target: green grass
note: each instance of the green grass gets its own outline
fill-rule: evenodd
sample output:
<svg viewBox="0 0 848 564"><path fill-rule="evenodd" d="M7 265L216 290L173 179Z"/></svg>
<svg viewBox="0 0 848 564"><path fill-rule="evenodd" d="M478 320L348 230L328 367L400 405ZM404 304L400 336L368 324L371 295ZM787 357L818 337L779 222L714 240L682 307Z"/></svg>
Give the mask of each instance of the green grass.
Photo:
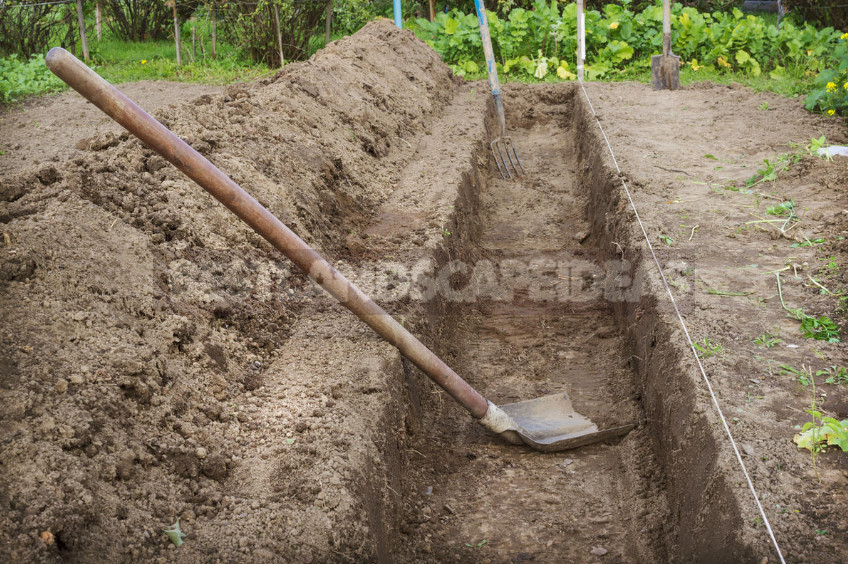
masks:
<svg viewBox="0 0 848 564"><path fill-rule="evenodd" d="M250 63L241 59L233 47L219 42L216 61L211 59L211 44L206 44L206 56L204 60L198 46L197 58L193 63L189 54L191 45L189 36L183 47L183 66L176 65L176 49L173 41L152 41L133 43L106 38L102 41L93 43L92 58L93 68L107 80L114 83L143 80L168 80L214 84L228 84L233 82L250 80L269 71L267 67Z"/></svg>
<svg viewBox="0 0 848 564"><path fill-rule="evenodd" d="M219 41L217 45L217 60L211 59L211 41L208 32L204 33L206 57L202 55L199 43L197 49L197 58L192 62L191 49L191 24L185 24L183 28L183 66L176 65L176 48L173 40L149 41L133 43L116 39L105 32L102 41L90 40L90 66L108 81L115 84L132 81L151 80L163 80L223 85L235 82L252 80L273 70L250 62L243 58L233 46ZM39 95L62 90L68 88L44 66L43 57L37 56L28 61L20 61L15 58L0 58L0 103L9 104L31 95ZM75 55L82 59L81 49L78 44Z"/></svg>

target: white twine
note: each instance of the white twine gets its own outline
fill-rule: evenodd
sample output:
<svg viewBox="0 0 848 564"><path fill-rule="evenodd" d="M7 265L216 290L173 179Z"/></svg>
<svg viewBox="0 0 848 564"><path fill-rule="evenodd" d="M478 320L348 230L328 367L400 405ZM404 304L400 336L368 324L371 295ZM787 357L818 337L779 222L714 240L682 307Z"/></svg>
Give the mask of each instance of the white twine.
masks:
<svg viewBox="0 0 848 564"><path fill-rule="evenodd" d="M782 564L786 564L783 555L757 493L723 413L690 335L672 292L655 253L644 225L642 222L631 194L624 179L621 179L622 184L656 266L692 352L711 397L713 403L727 435L741 469L756 503L761 517ZM579 80L580 85L589 106L606 143L616 169L620 176L622 172L618 164L610 143L586 91L583 81Z"/></svg>

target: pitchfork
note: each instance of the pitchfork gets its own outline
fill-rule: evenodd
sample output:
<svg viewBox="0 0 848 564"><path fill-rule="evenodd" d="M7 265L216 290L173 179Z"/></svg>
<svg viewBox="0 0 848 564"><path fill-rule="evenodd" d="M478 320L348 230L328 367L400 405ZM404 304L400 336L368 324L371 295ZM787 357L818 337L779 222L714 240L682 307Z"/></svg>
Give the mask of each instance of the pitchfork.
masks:
<svg viewBox="0 0 848 564"><path fill-rule="evenodd" d="M498 75L493 52L485 7L482 0L474 0L475 7L478 17L490 86L499 123L500 135L489 144L497 166L502 178L513 178L513 172L517 175L525 172L514 145L510 137L506 135L505 119Z"/></svg>

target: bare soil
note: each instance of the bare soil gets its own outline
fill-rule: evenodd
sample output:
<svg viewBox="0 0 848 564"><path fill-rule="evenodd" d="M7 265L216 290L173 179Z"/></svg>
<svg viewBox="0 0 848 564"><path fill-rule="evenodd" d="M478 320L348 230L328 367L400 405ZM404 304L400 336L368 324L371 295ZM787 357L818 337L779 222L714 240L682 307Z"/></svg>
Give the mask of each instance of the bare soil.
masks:
<svg viewBox="0 0 848 564"><path fill-rule="evenodd" d="M0 128L3 132L3 137L0 141L0 174L7 176L41 163L57 163L82 156L92 141L109 142L107 133L117 137L124 129L79 95L72 91L56 95L30 98L0 111ZM121 83L118 88L131 99L149 111L172 105L177 105L204 95L222 93L223 87L199 84L158 81Z"/></svg>
<svg viewBox="0 0 848 564"><path fill-rule="evenodd" d="M496 130L486 84L460 82L427 46L387 22L379 22L258 83L192 93L141 83L127 89L163 122L225 171L372 296L496 404L566 391L578 410L603 427L635 422L636 429L619 440L550 455L506 444L487 434L428 379L170 165L69 93L3 115L3 148L21 145L0 157L0 309L0 557L5 561L414 561L537 562L778 561L620 183L625 179L693 339L722 345L704 364L787 561L846 561L847 455L830 449L813 460L791 441L814 393L780 365L817 369L848 364L843 344L804 339L779 302L774 271L779 270L786 304L846 324L845 306L810 280L840 294L848 265L848 173L845 158L829 162L807 155L749 193L744 184L768 158L802 150L812 136L848 143L844 125L803 112L799 101L708 83L659 94L640 84L587 84L587 90L623 172L619 177L581 90L575 84L506 86L508 125L528 173L512 181L500 179L487 147ZM828 385L818 376L815 401L828 414L848 419L846 385ZM792 199L799 219L785 234L777 230L764 208ZM178 519L186 537L179 549L161 532ZM752 342L768 330L781 340L769 349Z"/></svg>

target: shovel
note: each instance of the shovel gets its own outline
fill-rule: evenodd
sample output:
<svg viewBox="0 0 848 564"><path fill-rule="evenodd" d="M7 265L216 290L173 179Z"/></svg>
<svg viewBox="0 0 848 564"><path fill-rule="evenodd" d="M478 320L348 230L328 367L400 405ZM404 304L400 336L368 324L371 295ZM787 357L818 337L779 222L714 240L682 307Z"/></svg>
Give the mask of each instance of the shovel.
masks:
<svg viewBox="0 0 848 564"><path fill-rule="evenodd" d="M498 407L482 396L388 314L327 262L278 219L220 170L66 50L56 47L47 54L46 63L51 71L104 112L196 182L244 221L307 274L311 278L397 349L446 391L486 428L513 443L523 443L544 451L564 450L625 434L632 429L633 424L600 432L590 420L574 412L566 395L562 393L533 400Z"/></svg>
<svg viewBox="0 0 848 564"><path fill-rule="evenodd" d="M679 78L680 57L675 55L671 51L670 0L663 0L663 55L655 55L651 57L651 66L652 86L654 90L661 90L665 89L674 90L678 89L680 85Z"/></svg>
<svg viewBox="0 0 848 564"><path fill-rule="evenodd" d="M501 177L511 179L524 171L515 147L510 137L506 135L505 117L498 75L491 41L490 32L483 0L474 0L475 9L477 13L491 91L494 101L499 127L499 137L490 142L490 147Z"/></svg>

